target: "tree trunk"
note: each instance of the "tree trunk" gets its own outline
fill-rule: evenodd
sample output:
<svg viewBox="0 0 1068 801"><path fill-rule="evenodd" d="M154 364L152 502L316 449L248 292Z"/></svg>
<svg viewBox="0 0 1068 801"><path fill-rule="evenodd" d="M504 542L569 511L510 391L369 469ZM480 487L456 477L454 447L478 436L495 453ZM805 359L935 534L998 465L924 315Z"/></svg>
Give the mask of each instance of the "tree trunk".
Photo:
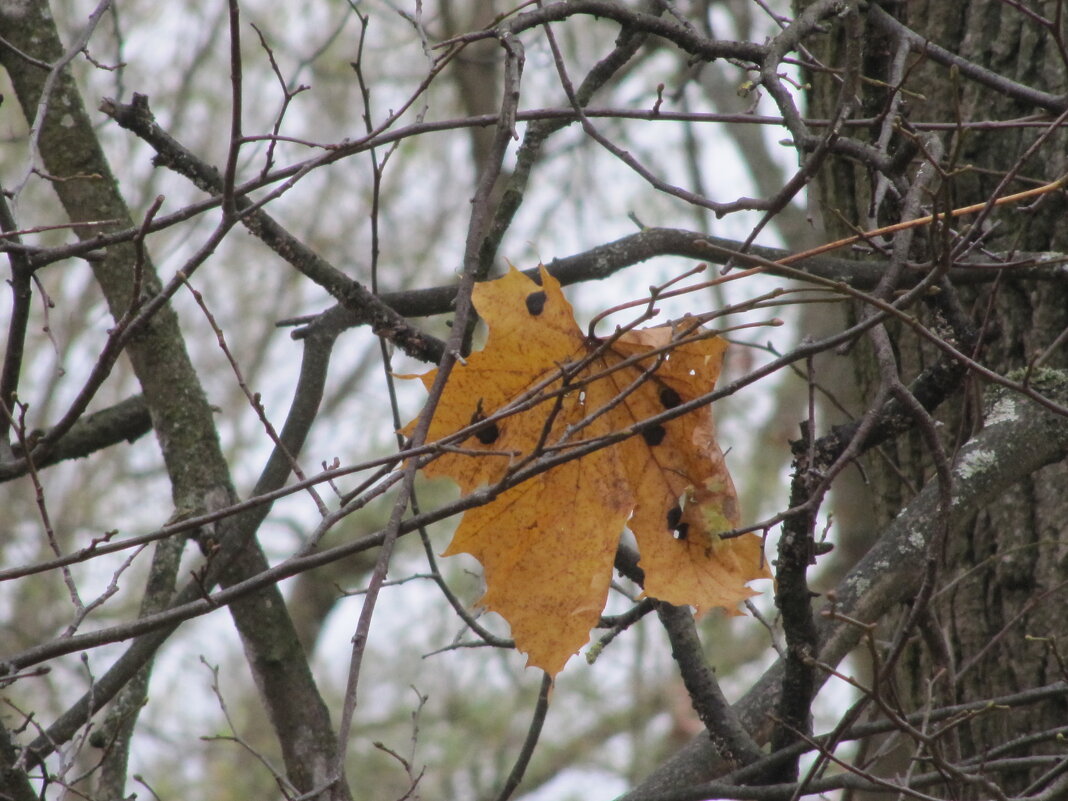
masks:
<svg viewBox="0 0 1068 801"><path fill-rule="evenodd" d="M1068 567L1068 465L1060 462L1027 477L997 502L977 512L969 534L947 543L930 614L898 667L894 692L904 709L994 697L1065 679L1057 644L1068 641L1068 618L1064 613ZM857 16L852 41L848 24L838 26L814 54L825 66L845 66L851 48L861 48L861 117L876 119L870 138L875 143L882 115L891 106L892 88L901 85L902 115L909 121L1010 120L1048 111L979 84L965 68L950 69L914 51L894 68L899 42L876 10ZM952 4L920 1L882 4L888 13L929 41L1002 77L1049 93L1063 93L1068 75L1054 38L1039 21L998 0L965 0ZM935 201L939 209L984 202L994 196L1024 191L1059 178L1067 171L1068 131L1063 126L1041 143L1030 159L1023 156L1048 131L1046 127L951 128L934 133L944 145L946 173ZM1006 271L998 280L959 294L982 338L978 360L1003 376L1023 369L1048 350L1043 366L1062 369L1068 361L1064 347L1053 344L1068 325L1068 283L1015 279ZM860 163L834 157L826 162L817 182L829 239L850 234L849 228L897 222L901 205L891 198L877 204L874 176ZM1064 193L1059 191L1026 203L1004 206L986 219L981 247L989 251L1064 251L1068 246ZM891 519L931 472L931 458L918 433L912 433L865 461L880 523ZM959 727L958 741L937 744L976 758L1018 738L1063 726L1068 714L1063 704L1054 702L1016 712L997 710L976 717ZM971 373L962 390L939 408L942 436L950 457L983 422L982 394L987 386ZM906 383L936 356L906 331L889 329L902 378ZM839 98L841 79L827 72L812 71L811 117L831 117ZM874 770L885 773L901 770L918 747L901 737L895 759L884 756ZM1049 766L999 776L1006 793L1020 792ZM856 358L860 383L870 399L879 384L859 347ZM1048 734L1045 740L1020 746L1013 757L1050 753L1056 744ZM942 246L923 235L915 241L911 257L922 262ZM886 148L891 157L910 145L899 131ZM953 229L963 233L976 217L958 219ZM1055 14L1054 3L1037 3L1037 13ZM1017 173L1003 188L998 186L1013 169Z"/></svg>

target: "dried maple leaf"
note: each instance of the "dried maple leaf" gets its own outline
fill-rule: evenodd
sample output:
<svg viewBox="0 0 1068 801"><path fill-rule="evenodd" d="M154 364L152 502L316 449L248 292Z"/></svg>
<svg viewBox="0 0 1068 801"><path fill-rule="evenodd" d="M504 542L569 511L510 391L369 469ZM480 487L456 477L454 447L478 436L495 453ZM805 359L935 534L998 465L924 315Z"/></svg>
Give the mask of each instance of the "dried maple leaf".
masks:
<svg viewBox="0 0 1068 801"><path fill-rule="evenodd" d="M754 594L746 582L770 576L756 534L722 540L717 534L738 526L735 490L715 438L711 411L706 405L618 442L556 466L501 493L487 505L467 510L445 554L471 553L483 564L487 589L480 603L508 620L518 649L528 655L528 663L555 675L586 642L605 605L620 532L628 525L638 541L647 595L677 605L693 605L699 613L716 606L736 615L739 602ZM726 343L686 323L629 331L603 341L588 339L578 327L558 282L541 266L539 284L514 268L500 279L475 285L473 303L490 328L486 347L452 370L429 427L428 443L473 426L472 433L423 467L426 477L451 477L465 493L499 481L518 465L543 454L582 445L612 433L633 430L633 426L710 391L718 376ZM437 370L419 376L429 389Z"/></svg>

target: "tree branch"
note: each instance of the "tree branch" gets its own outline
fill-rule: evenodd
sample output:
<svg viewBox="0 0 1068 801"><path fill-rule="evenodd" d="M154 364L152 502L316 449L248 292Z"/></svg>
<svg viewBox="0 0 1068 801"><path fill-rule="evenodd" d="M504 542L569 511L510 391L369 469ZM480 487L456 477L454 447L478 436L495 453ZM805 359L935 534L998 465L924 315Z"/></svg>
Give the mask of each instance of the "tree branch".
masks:
<svg viewBox="0 0 1068 801"><path fill-rule="evenodd" d="M789 259L796 254L783 249L752 245L743 253L744 242L681 229L647 228L639 232L570 256L553 259L546 268L564 285L608 278L620 270L657 257L680 256L717 264L760 264L768 274L776 274L775 268L767 263ZM1017 253L1005 256L1006 264L986 262L972 266L962 264L950 269L949 276L955 284L989 283L1001 275L1003 279L1067 281L1068 270L1044 253ZM885 271L887 262L882 260L862 261L819 255L792 262L779 273L783 278L800 279L804 273L822 281L841 282L857 290L870 290L877 286ZM419 317L451 313L457 290L456 285L380 294L379 300L404 317ZM294 321L305 324L291 335L297 339L318 328L343 329L363 324L365 320L340 304L315 316ZM909 269L901 286L913 286L926 272ZM536 267L523 271L532 278L537 274ZM428 348L428 361L435 361L435 351ZM764 260L757 263L746 255Z"/></svg>
<svg viewBox="0 0 1068 801"><path fill-rule="evenodd" d="M80 418L48 451L43 458L34 460L34 468L41 469L71 459L83 458L124 441L132 442L152 430L152 421L143 395L135 395L107 408ZM9 463L0 462L0 483L28 474L28 465L21 459L24 455L20 446L16 445L12 450L16 461ZM30 432L30 441L35 442L49 432Z"/></svg>
<svg viewBox="0 0 1068 801"><path fill-rule="evenodd" d="M38 763L71 738L86 721L117 694L153 656L183 620L196 615L173 615L173 610L197 607L199 615L218 606L203 595L227 573L231 587L237 580L240 565L234 559L245 553L244 569L257 571L262 576L268 565L258 548L248 549L258 527L269 512L271 504L266 504L220 522L217 526L217 549L201 577L179 590L167 610L140 618L130 633L141 632L105 674L97 678L90 692L85 694L28 747L31 765ZM324 767L321 760L329 760L336 748L328 713L314 686L296 635L286 636L287 613L280 597L269 599L280 611L270 616L281 627L277 632L264 631L256 625L257 605L252 597L236 615L251 620L250 644L254 655L262 654L260 679L265 689L282 694L265 700L276 722L299 727L296 736L282 738L288 763L308 760L290 773L296 785L310 787L326 773L308 777L311 772ZM279 437L284 448L275 448L253 491L260 495L282 486L289 475L289 461L284 452L299 453L316 416L322 397L334 337L316 334L305 343L301 371L293 402ZM255 586L260 591L278 590L273 580ZM262 633L268 640L258 649L255 640ZM247 596L247 591L235 594L236 598ZM318 756L306 753L319 748Z"/></svg>
<svg viewBox="0 0 1068 801"><path fill-rule="evenodd" d="M671 642L672 655L678 666L693 707L704 724L709 738L717 750L733 768L749 764L763 757L763 752L739 721L723 694L712 670L705 659L697 633L693 614L689 608L673 606L663 602L656 602L657 612Z"/></svg>
<svg viewBox="0 0 1068 801"><path fill-rule="evenodd" d="M277 222L245 196L234 196L234 206L245 226L288 263L335 297L350 314L354 325L369 324L377 335L383 336L413 357L433 361L432 355L440 351L440 341L412 326L362 284L350 278L316 253ZM156 150L155 164L167 167L187 178L200 189L213 195L222 195L227 184L217 169L197 157L159 127L148 105L147 96L135 94L131 103L126 106L109 100L102 103L102 110L124 128L136 134Z"/></svg>
<svg viewBox="0 0 1068 801"><path fill-rule="evenodd" d="M940 513L940 490L937 481L930 481L905 509L882 532L874 546L836 587L833 603L824 604L818 623L819 663L835 667L859 642L865 630L853 622L871 623L914 595L922 575L914 566L922 563ZM950 536L963 533L975 514L1026 475L1068 457L1068 420L1001 388L992 392L986 426L961 449L953 470L954 488L947 516ZM706 736L697 737L631 791L621 797L621 801L651 801L671 790L688 787L726 773L725 763ZM785 663L780 658L735 706L737 716L758 742L766 742L772 729L766 715L776 703ZM1068 374L1050 370L1044 372L1043 389L1061 401L1068 400ZM828 677L819 673L819 682Z"/></svg>
<svg viewBox="0 0 1068 801"><path fill-rule="evenodd" d="M914 51L925 55L943 66L956 68L962 75L998 92L1024 103L1058 113L1068 110L1068 99L1063 95L1055 95L1026 86L942 48L904 25L876 3L870 3L869 8L869 19L877 29L888 35L908 42Z"/></svg>

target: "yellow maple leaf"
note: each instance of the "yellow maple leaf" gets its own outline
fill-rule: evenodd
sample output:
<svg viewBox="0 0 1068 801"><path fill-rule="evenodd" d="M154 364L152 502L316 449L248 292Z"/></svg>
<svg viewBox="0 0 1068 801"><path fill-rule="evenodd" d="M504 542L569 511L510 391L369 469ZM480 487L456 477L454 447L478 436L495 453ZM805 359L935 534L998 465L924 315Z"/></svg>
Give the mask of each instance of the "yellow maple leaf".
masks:
<svg viewBox="0 0 1068 801"><path fill-rule="evenodd" d="M749 534L724 540L717 535L737 526L739 518L735 490L716 439L708 405L556 466L501 493L488 504L467 510L445 554L470 553L483 564L487 589L480 603L508 620L518 649L528 655L528 663L555 675L586 642L606 603L618 539L625 525L633 531L639 547L647 595L677 605L693 605L699 613L716 606L736 615L739 602L756 593L745 585L751 580L770 577L758 536ZM686 323L629 331L602 341L590 341L580 330L558 282L541 266L539 284L514 268L503 278L475 285L473 304L490 328L485 348L453 368L431 421L426 442L434 442L474 425L473 433L422 467L427 477L449 476L466 492L501 481L518 465L550 451L576 447L634 426L710 391L718 376L727 342ZM437 370L419 376L429 389Z"/></svg>

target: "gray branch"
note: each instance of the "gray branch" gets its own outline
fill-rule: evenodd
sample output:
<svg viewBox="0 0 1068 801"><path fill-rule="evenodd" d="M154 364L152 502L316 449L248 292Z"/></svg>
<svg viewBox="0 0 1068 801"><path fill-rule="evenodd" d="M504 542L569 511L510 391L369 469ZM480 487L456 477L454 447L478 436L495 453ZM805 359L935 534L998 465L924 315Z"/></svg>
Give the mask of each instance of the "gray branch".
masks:
<svg viewBox="0 0 1068 801"><path fill-rule="evenodd" d="M1022 478L1043 467L1068 458L1068 420L1006 390L993 391L985 427L960 450L953 472L954 488L948 517L950 537L962 535L976 514ZM870 551L837 586L834 611L861 623L874 622L915 595L922 572L915 567L922 564L939 516L939 486L932 480L884 531ZM619 801L652 801L664 793L712 780L730 770L705 733L694 739ZM734 707L738 717L757 742L767 742L772 729L766 714L774 709L783 673L783 661L777 661ZM828 616L832 606L825 603L819 611L819 662L834 667L857 646L864 631L859 627ZM1041 376L1041 390L1060 400L1068 399L1068 374L1047 369Z"/></svg>

